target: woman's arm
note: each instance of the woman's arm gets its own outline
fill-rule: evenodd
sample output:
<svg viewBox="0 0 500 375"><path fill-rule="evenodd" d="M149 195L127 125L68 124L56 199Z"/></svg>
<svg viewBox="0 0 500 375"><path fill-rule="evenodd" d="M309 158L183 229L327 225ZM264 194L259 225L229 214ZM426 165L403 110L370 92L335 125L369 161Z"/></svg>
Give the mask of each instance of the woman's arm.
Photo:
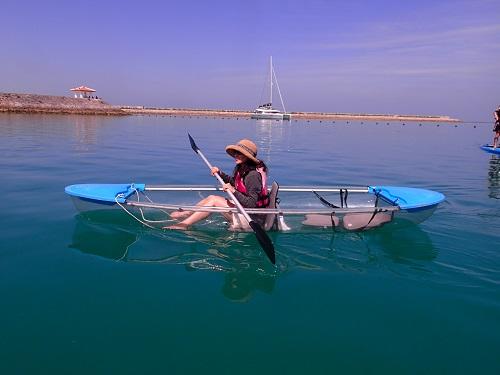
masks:
<svg viewBox="0 0 500 375"><path fill-rule="evenodd" d="M219 174L219 175L225 183L229 183L233 184L234 183L234 179L230 176L221 171L218 167L214 166L211 168L211 172L214 177L216 173Z"/></svg>
<svg viewBox="0 0 500 375"><path fill-rule="evenodd" d="M230 176L221 171L219 171L219 174L222 179L225 183L232 183L230 184L234 185L234 179Z"/></svg>

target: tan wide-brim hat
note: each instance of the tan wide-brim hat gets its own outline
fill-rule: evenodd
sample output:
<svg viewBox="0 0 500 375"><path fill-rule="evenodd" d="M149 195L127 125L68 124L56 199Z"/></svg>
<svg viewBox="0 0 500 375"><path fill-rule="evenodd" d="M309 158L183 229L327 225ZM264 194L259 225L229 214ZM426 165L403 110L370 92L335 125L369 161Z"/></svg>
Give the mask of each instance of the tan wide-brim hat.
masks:
<svg viewBox="0 0 500 375"><path fill-rule="evenodd" d="M228 145L225 149L228 154L233 157L233 152L236 151L244 155L249 159L256 163L259 163L259 160L256 158L257 154L257 146L251 141L247 139L242 139L235 145Z"/></svg>

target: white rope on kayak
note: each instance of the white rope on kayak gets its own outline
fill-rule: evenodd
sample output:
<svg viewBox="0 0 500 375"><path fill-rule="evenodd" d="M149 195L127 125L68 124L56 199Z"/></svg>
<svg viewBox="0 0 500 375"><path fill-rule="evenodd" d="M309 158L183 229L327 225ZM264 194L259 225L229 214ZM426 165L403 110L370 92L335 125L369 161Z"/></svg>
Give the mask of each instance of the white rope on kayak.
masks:
<svg viewBox="0 0 500 375"><path fill-rule="evenodd" d="M142 224L150 228L155 229L155 227L147 223L142 221L137 217L118 201L118 198L122 198L124 197L123 194L117 194L115 198L115 202L128 214L137 221Z"/></svg>
<svg viewBox="0 0 500 375"><path fill-rule="evenodd" d="M150 224L162 224L174 221L173 219L161 220L151 220L146 218L142 208L138 208L141 215L142 220L133 213L126 208L123 204L118 201L119 198L125 198L125 195L122 193L115 195L115 201L123 210L137 221L142 224L148 227L153 229L157 229L156 227ZM134 192L137 197L137 202L140 202L140 198L138 190L134 188ZM150 203L154 203L148 196L143 194ZM163 212L168 215L168 213L164 210L160 210Z"/></svg>
<svg viewBox="0 0 500 375"><path fill-rule="evenodd" d="M141 214L142 219L146 222L151 223L158 223L162 224L174 221L174 219L158 220L152 220L146 219L142 208L138 208ZM133 190L135 191L137 198L137 202L141 202L140 201L139 191L136 189ZM150 203L155 203L144 193L142 193L144 196ZM160 209L159 211L163 212L164 214L169 215L169 214L166 210Z"/></svg>

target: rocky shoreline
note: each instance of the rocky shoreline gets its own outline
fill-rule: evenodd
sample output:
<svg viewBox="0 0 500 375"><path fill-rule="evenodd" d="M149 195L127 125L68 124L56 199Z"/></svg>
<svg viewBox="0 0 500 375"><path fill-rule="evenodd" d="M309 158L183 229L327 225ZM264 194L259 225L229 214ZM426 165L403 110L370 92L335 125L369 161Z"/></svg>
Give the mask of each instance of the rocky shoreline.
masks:
<svg viewBox="0 0 500 375"><path fill-rule="evenodd" d="M74 98L61 96L57 96L33 94L7 93L0 93L0 112L29 113L75 114L96 115L128 115L119 108L106 103L100 99L80 98Z"/></svg>
<svg viewBox="0 0 500 375"><path fill-rule="evenodd" d="M76 98L34 94L0 93L0 112L29 113L73 114L92 115L147 115L180 116L221 117L251 117L252 111L234 110L165 108L152 108L141 106L113 106L99 99L87 98ZM406 115L388 114L365 114L310 112L291 112L292 119L309 120L350 120L373 121L409 121L432 122L460 122L460 120L445 116Z"/></svg>

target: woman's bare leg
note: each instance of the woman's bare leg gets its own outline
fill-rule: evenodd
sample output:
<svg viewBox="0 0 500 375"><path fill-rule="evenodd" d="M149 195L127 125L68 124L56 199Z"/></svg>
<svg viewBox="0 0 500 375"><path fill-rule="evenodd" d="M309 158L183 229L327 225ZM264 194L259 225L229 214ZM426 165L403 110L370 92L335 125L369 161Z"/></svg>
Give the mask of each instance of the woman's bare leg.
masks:
<svg viewBox="0 0 500 375"><path fill-rule="evenodd" d="M212 212L193 212L190 216L185 219L177 224L165 227L165 228L170 229L186 229L190 226L199 221L207 218ZM229 207L226 198L219 196L214 195L210 195L210 196L206 198L199 202L198 206L221 207Z"/></svg>
<svg viewBox="0 0 500 375"><path fill-rule="evenodd" d="M193 211L175 211L169 214L174 219L184 219L193 214ZM206 204L212 199L211 197L213 196L208 196L200 201L195 205L200 206L207 206L211 204Z"/></svg>
<svg viewBox="0 0 500 375"><path fill-rule="evenodd" d="M207 196L204 206L217 207L229 207L226 198L220 196L212 195L208 197ZM208 217L212 213L208 212L195 212L180 223L189 226Z"/></svg>

